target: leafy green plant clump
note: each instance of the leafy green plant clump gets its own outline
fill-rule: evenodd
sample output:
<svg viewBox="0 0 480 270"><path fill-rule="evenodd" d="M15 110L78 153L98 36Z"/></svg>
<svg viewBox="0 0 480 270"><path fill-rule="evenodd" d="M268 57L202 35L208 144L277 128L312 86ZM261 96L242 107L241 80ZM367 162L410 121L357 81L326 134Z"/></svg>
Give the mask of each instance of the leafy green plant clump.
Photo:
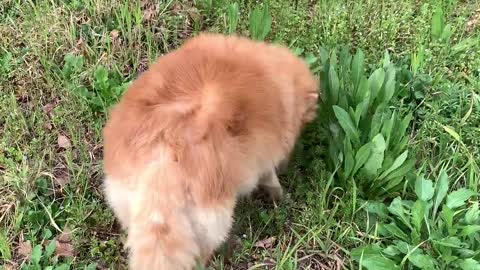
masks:
<svg viewBox="0 0 480 270"><path fill-rule="evenodd" d="M94 78L90 85L86 85L81 81L79 79L79 75L82 71L84 61L83 56L76 56L72 54L67 54L64 58L64 64L62 68L57 70L58 75L64 80L68 90L85 101L94 112L105 112L112 105L119 101L120 97L124 93L130 83L117 72L107 70L105 67L101 66L96 67L93 75Z"/></svg>
<svg viewBox="0 0 480 270"><path fill-rule="evenodd" d="M402 199L398 197L393 200L388 207L384 204L379 202L368 202L365 208L372 218L378 220L374 227L374 238L382 237L383 241L379 244L368 244L351 251L352 258L368 269L464 269L480 269L480 213L478 200L469 201L477 193L465 188L461 188L449 193L449 177L443 169L435 183L421 175L417 177L415 185L416 201Z"/></svg>
<svg viewBox="0 0 480 270"><path fill-rule="evenodd" d="M399 91L399 84L396 79L397 67L390 62L389 53L385 54L383 65L375 70L369 75L364 72L364 53L359 49L353 57L345 47L337 58L336 52L321 51L321 69L320 73L324 95L322 99L321 116L327 134L331 169L337 176L338 184L348 190L353 186L360 197L371 199L397 196L405 185L408 174L414 167L414 160L410 158L407 148L408 138L406 131L412 117L411 113L404 116L390 106L390 101Z"/></svg>
<svg viewBox="0 0 480 270"><path fill-rule="evenodd" d="M254 40L261 41L265 40L271 29L272 20L269 8L269 6L265 4L257 4L248 14L249 18L248 23L250 37ZM236 2L232 2L234 3L229 4L226 10L224 15L225 29L226 34L234 34L237 30L238 25L240 20L240 5Z"/></svg>
<svg viewBox="0 0 480 270"><path fill-rule="evenodd" d="M45 248L40 244L35 245L32 249L28 260L21 266L21 270L67 270L71 269L71 262L60 262L58 256L54 254L57 250L57 242L55 239L45 243ZM81 269L88 270L93 270L97 268L95 263L92 263L86 266Z"/></svg>

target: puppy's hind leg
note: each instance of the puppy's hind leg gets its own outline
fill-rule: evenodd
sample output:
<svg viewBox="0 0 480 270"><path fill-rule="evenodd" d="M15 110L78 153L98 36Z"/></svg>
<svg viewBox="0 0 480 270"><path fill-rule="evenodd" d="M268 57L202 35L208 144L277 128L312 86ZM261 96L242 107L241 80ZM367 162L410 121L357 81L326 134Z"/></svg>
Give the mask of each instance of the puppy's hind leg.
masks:
<svg viewBox="0 0 480 270"><path fill-rule="evenodd" d="M280 161L278 165L276 166L276 170L280 175L284 174L288 171L289 163L289 159L287 158L283 159L285 160Z"/></svg>
<svg viewBox="0 0 480 270"><path fill-rule="evenodd" d="M259 183L260 188L267 192L267 193L273 201L280 200L283 196L283 189L280 183L277 175L275 171L275 168L272 168L272 169L263 175L261 177Z"/></svg>

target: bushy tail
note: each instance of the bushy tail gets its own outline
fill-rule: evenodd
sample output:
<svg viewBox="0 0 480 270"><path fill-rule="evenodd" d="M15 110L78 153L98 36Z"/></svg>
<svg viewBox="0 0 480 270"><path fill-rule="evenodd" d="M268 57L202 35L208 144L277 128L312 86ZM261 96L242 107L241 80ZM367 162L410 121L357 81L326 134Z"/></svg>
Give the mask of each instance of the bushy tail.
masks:
<svg viewBox="0 0 480 270"><path fill-rule="evenodd" d="M127 245L130 250L130 269L135 270L189 270L196 269L197 261L200 257L201 252L197 242L195 233L187 212L184 198L178 189L179 185L172 184L170 181L147 181L137 191L135 198L132 200L131 211L132 215L128 229L128 238Z"/></svg>
<svg viewBox="0 0 480 270"><path fill-rule="evenodd" d="M150 221L144 221L140 220L131 224L129 231L129 236L128 245L130 249L130 269L135 270L193 270L197 264L200 252L190 228L185 222L186 217L178 212L168 223L160 224Z"/></svg>

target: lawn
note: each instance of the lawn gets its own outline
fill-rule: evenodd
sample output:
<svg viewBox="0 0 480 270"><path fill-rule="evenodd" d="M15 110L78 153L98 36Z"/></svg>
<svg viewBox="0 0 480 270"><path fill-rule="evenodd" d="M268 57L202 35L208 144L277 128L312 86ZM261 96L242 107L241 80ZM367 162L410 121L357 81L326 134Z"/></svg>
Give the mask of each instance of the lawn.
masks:
<svg viewBox="0 0 480 270"><path fill-rule="evenodd" d="M243 199L237 207L231 245L222 247L209 266L216 269L480 269L480 212L479 207L480 163L480 3L475 0L272 0L267 2L250 0L142 1L107 0L0 0L0 269L126 269L125 236L105 202L102 192L102 152L101 129L106 120L108 108L118 100L125 88L159 56L177 48L185 39L202 31L232 33L284 44L306 59L321 79L322 95L318 118L305 131L298 143L288 171L280 179L288 194L275 208L254 197Z"/></svg>

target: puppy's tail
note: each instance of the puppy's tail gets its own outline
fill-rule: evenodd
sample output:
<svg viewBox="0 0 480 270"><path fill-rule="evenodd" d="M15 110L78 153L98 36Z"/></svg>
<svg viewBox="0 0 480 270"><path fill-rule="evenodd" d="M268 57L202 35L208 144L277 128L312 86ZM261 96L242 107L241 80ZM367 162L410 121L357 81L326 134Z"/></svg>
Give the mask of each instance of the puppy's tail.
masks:
<svg viewBox="0 0 480 270"><path fill-rule="evenodd" d="M201 253L194 229L188 214L184 199L175 186L166 181L159 185L149 181L145 181L149 183L138 189L137 194L132 201L131 210L132 215L130 221L128 229L128 238L127 245L130 250L130 269L135 270L189 270L196 269L198 261L201 257Z"/></svg>

